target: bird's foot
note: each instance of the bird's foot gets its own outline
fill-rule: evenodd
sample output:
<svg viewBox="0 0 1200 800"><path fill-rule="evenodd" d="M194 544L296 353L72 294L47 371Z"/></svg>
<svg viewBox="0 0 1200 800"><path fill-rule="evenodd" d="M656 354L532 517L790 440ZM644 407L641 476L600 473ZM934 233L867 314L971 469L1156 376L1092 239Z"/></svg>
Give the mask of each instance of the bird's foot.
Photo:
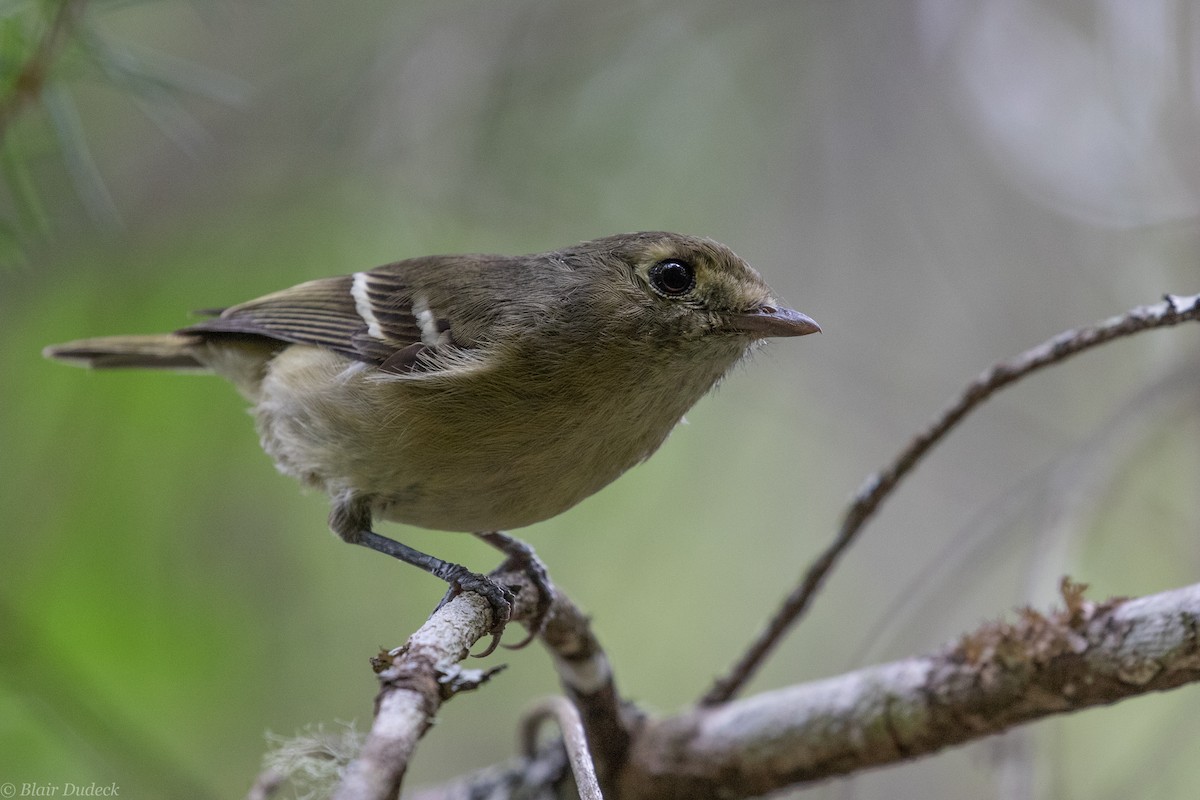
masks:
<svg viewBox="0 0 1200 800"><path fill-rule="evenodd" d="M527 623L529 633L523 640L514 645L505 645L509 649L520 649L528 645L544 630L554 598L554 589L544 564L537 556L532 547L520 540L501 532L476 533L476 536L505 553L507 558L497 571L502 573L509 572L516 572L525 576L536 592L536 604L532 617Z"/></svg>
<svg viewBox="0 0 1200 800"><path fill-rule="evenodd" d="M449 589L436 608L439 609L463 592L471 592L479 595L489 603L492 613L492 624L488 631L492 637L491 641L484 651L472 656L481 658L491 654L498 646L505 627L510 619L515 598L511 590L497 583L487 576L472 572L460 565L447 563L447 569L436 575L449 583Z"/></svg>

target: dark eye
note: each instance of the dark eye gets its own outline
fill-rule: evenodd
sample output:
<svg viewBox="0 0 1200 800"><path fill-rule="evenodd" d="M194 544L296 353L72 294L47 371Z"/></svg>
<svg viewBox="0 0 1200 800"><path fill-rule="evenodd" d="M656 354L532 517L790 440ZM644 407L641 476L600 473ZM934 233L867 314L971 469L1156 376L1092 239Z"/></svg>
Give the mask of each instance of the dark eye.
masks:
<svg viewBox="0 0 1200 800"><path fill-rule="evenodd" d="M694 270L690 264L679 260L669 259L657 263L650 268L648 275L651 286L657 292L665 296L680 296L692 289L695 284L695 275Z"/></svg>

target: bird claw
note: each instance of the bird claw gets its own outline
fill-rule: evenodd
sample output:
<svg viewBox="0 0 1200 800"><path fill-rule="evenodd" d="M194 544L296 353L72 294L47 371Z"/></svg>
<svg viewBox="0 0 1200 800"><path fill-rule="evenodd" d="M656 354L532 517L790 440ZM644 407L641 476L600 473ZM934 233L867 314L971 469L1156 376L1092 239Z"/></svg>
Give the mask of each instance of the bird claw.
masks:
<svg viewBox="0 0 1200 800"><path fill-rule="evenodd" d="M486 657L497 649L503 632L511 617L512 607L515 598L512 590L498 584L486 576L460 568L461 571L447 578L449 588L435 611L463 592L471 592L480 596L489 603L492 611L492 625L488 631L492 638L485 650L472 656L478 658Z"/></svg>
<svg viewBox="0 0 1200 800"><path fill-rule="evenodd" d="M525 647L541 634L545 628L554 599L554 589L544 565L528 545L504 533L488 532L475 535L505 553L508 557L493 574L520 573L532 585L536 593L536 604L531 618L528 622L529 634L515 645L505 645L506 649L516 650ZM473 657L485 657L497 650L503 630L511 618L512 609L519 586L502 586L490 577L474 573L458 565L446 564L447 570L436 573L449 583L449 590L439 604L439 608L464 591L475 592L489 602L493 612L493 624L489 631L493 638L484 651Z"/></svg>
<svg viewBox="0 0 1200 800"><path fill-rule="evenodd" d="M532 616L528 623L529 632L526 637L516 644L503 646L507 649L518 650L527 646L542 633L546 626L554 596L554 589L544 565L531 548L525 547L521 551L512 553L501 568L502 571L520 572L533 584L537 595L537 603Z"/></svg>

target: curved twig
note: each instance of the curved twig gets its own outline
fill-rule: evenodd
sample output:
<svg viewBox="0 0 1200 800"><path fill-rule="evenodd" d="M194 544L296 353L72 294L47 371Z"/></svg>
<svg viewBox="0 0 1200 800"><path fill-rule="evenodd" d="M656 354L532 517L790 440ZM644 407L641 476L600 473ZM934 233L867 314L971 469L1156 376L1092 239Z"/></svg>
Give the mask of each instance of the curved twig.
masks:
<svg viewBox="0 0 1200 800"><path fill-rule="evenodd" d="M555 719L561 731L571 768L581 800L603 800L595 769L588 746L581 718L577 709L563 697L549 697L533 708L524 719L521 728L521 743L523 755L528 758L537 757L537 735L542 723L551 718Z"/></svg>
<svg viewBox="0 0 1200 800"><path fill-rule="evenodd" d="M1069 330L1007 361L998 363L968 384L955 401L943 411L897 455L889 465L869 477L855 495L835 539L810 566L800 582L786 598L766 626L725 676L718 679L700 701L701 705L709 706L729 700L745 685L786 632L799 620L837 561L885 499L930 450L971 411L1000 389L1035 371L1112 340L1144 331L1200 319L1200 295L1186 296L1167 295L1162 303L1135 308L1092 327Z"/></svg>

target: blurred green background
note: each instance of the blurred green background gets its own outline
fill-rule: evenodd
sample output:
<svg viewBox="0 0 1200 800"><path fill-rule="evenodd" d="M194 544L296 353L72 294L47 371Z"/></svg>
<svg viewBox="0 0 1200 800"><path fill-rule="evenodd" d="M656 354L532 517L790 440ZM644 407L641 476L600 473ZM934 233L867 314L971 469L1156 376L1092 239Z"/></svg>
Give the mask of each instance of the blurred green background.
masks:
<svg viewBox="0 0 1200 800"><path fill-rule="evenodd" d="M7 125L0 205L0 525L0 783L117 783L122 797L241 797L257 772L268 732L288 736L311 723L368 725L375 686L367 657L404 641L442 594L437 580L335 540L325 527L326 503L275 473L234 390L215 379L148 373L88 373L41 360L42 345L84 336L169 330L189 322L188 310L225 305L305 280L435 252L535 252L623 230L671 229L717 237L758 267L786 300L823 324L823 336L772 344L699 405L655 458L564 516L519 532L547 561L555 581L591 613L627 697L662 713L688 705L723 671L832 533L849 494L978 371L1059 332L1174 293L1200 291L1200 89L1194 69L1200 21L1190 4L915 0L893 3L393 2L95 2L87 3L42 97ZM1091 584L1092 597L1141 594L1195 582L1200 571L1200 331L1191 326L1120 342L1019 384L974 415L888 503L753 688L764 689L927 650L1022 603L1050 604L1062 573ZM923 761L813 788L804 797L1187 797L1199 781L1200 691L1187 689L1039 725ZM546 654L533 647L490 657L511 666L482 691L451 702L421 747L407 785L435 782L510 756L521 710L556 687ZM10 80L40 32L42 4L0 1L0 63ZM422 549L487 571L498 558L471 537L395 528L384 531Z"/></svg>

